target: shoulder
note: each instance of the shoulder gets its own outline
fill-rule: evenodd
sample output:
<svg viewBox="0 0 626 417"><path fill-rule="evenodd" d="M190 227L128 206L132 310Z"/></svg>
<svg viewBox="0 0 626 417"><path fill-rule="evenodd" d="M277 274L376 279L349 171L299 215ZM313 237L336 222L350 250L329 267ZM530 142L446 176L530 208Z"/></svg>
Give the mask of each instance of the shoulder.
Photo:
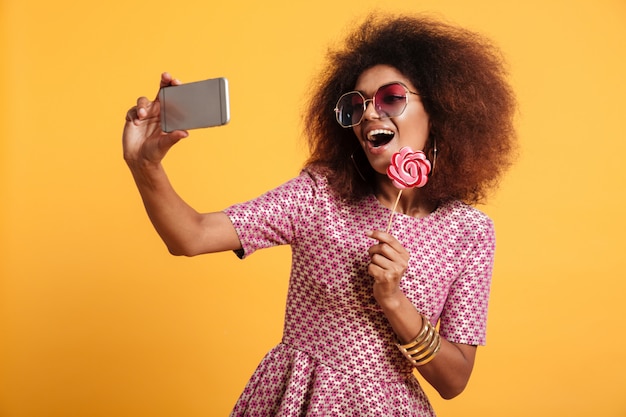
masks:
<svg viewBox="0 0 626 417"><path fill-rule="evenodd" d="M445 203L437 209L440 219L450 226L471 234L482 233L493 234L494 225L492 219L485 213L474 207L457 200L453 200Z"/></svg>
<svg viewBox="0 0 626 417"><path fill-rule="evenodd" d="M291 178L260 195L258 198L264 200L272 199L297 198L306 198L317 195L322 190L328 189L328 182L325 176L321 172L306 168L301 170L297 176Z"/></svg>
<svg viewBox="0 0 626 417"><path fill-rule="evenodd" d="M321 189L328 189L328 178L326 173L322 168L308 166L302 169L298 177L296 177L296 180L304 181L310 183L313 187Z"/></svg>
<svg viewBox="0 0 626 417"><path fill-rule="evenodd" d="M288 187L292 189L292 191L299 194L302 193L306 194L315 199L326 199L333 198L333 194L332 189L329 185L328 178L324 171L318 168L310 167L306 167L301 170L298 176L297 176L285 184Z"/></svg>
<svg viewBox="0 0 626 417"><path fill-rule="evenodd" d="M298 175L285 182L273 189L268 191L255 200L259 202L269 202L281 206L281 210L295 211L304 213L309 212L317 206L335 200L326 176L323 172L315 169L307 168L303 168Z"/></svg>

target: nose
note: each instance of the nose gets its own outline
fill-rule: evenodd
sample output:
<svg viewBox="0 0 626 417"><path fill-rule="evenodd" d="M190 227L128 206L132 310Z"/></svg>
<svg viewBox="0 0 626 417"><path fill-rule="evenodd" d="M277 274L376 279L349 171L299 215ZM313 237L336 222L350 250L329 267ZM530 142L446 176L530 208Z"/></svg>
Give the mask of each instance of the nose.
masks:
<svg viewBox="0 0 626 417"><path fill-rule="evenodd" d="M363 118L372 119L380 118L380 116L376 109L376 108L373 97L372 99L368 99L364 101L365 110L363 116Z"/></svg>

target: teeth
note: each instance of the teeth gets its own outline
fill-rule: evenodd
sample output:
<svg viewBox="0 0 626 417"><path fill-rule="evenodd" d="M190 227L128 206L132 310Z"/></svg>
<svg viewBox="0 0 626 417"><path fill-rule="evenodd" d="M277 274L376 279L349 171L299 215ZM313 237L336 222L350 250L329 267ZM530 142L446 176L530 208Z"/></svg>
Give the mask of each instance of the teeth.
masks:
<svg viewBox="0 0 626 417"><path fill-rule="evenodd" d="M374 138L374 136L382 134L389 135L393 135L395 134L391 131L386 129L376 129L371 131L370 130L367 135L368 140L373 140Z"/></svg>

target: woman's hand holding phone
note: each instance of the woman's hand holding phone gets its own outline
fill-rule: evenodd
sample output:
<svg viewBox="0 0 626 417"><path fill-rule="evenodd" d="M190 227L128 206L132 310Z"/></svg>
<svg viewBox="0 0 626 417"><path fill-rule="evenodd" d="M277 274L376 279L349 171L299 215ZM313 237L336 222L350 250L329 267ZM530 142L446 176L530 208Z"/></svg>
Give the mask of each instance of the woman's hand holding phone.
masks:
<svg viewBox="0 0 626 417"><path fill-rule="evenodd" d="M161 104L157 95L153 102L145 97L140 97L137 102L126 114L126 121L123 132L123 148L124 158L129 165L159 164L171 147L181 139L188 136L188 132L184 130L177 130L167 133L162 131L161 122ZM168 73L163 73L161 77L160 88L182 84L179 80L175 79Z"/></svg>

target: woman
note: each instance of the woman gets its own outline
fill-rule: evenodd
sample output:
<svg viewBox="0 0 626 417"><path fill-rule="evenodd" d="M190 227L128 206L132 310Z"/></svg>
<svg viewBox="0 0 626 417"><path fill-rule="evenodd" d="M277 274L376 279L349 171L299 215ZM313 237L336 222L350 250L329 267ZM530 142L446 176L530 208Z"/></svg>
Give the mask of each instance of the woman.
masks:
<svg viewBox="0 0 626 417"><path fill-rule="evenodd" d="M301 175L260 197L216 213L197 213L175 193L160 163L171 146L188 135L186 131L161 132L159 121L159 102L141 97L128 113L123 137L124 154L155 228L174 255L191 255L232 250L243 258L258 249L280 244L292 245L293 259L282 342L263 359L233 410L232 416L431 416L435 413L413 373L414 369L446 399L461 394L472 372L477 346L484 344L487 308L494 251L494 230L490 218L468 205L482 200L510 163L514 142L513 115L515 103L499 53L484 38L474 33L423 17L371 17L353 31L342 48L330 52L326 69L317 81L305 116L311 155ZM385 232L398 191L386 174L392 155L404 147L423 151L430 160L431 172L425 187L404 189L389 231ZM160 86L180 83L164 73Z"/></svg>

